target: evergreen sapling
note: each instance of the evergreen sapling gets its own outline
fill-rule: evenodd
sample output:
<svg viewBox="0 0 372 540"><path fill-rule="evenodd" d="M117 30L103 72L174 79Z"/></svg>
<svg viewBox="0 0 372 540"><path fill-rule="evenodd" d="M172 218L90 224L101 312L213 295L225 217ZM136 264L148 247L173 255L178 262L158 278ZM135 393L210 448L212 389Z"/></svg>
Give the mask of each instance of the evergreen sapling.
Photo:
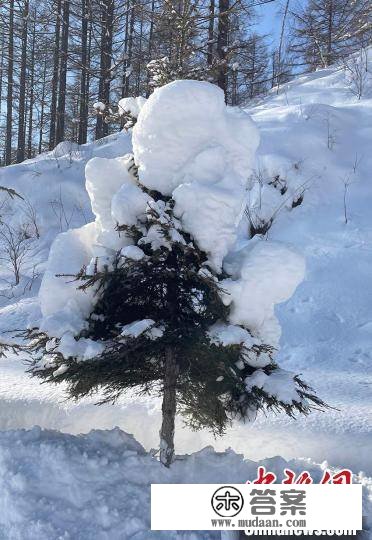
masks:
<svg viewBox="0 0 372 540"><path fill-rule="evenodd" d="M324 405L308 386L296 376L289 375L298 397L289 403L251 383L252 376L271 377L280 370L273 360L274 348L254 338L246 328L238 327L242 338L235 343L226 342L221 336L229 326L228 318L230 307L223 301L226 294L220 283L227 276L223 270L218 273L209 266L207 254L200 249L192 237L182 229L181 222L173 215L174 202L172 198L137 185L150 196L145 214L138 219L137 226L117 224L117 234L129 236L134 244L117 252L111 262L100 266L97 262L89 271L86 266L74 277L77 288L84 291L93 288L95 296L94 308L87 320L85 328L75 339L90 339L100 345L98 354L88 360L64 356L59 349L59 339L51 338L37 328L27 331L28 344L25 348L33 355L30 371L35 376L52 383L67 383L69 396L76 400L100 390L100 403L113 402L125 391L132 389L139 394L155 393L162 396L162 423L160 431L160 461L168 467L174 458L174 437L176 410L180 413L188 425L195 430L207 428L217 435L222 435L233 419L250 419L260 409L281 410L292 416L295 412L308 413L312 407Z"/></svg>

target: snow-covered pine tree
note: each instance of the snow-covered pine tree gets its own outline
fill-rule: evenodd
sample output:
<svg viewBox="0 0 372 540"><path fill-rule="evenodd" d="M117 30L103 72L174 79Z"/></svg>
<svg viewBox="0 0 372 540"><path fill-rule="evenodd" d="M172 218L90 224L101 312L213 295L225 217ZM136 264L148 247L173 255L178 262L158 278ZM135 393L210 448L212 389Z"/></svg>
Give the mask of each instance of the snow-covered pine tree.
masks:
<svg viewBox="0 0 372 540"><path fill-rule="evenodd" d="M207 264L207 256L181 227L181 222L173 216L173 199L151 191L146 216L135 226L118 225L118 234L124 233L132 237L134 244L118 252L111 266L88 273L85 267L76 278L79 289L95 288L96 304L88 319L88 327L77 337L91 339L103 345L103 351L85 362L77 362L74 357L66 358L58 350L58 342L51 344L46 335L34 329L30 335L31 340L30 350L38 355L30 370L34 375L53 383L67 382L71 398L80 398L102 388L104 397L99 402L115 401L121 393L133 388L141 393L156 392L163 396L160 438L160 460L169 467L174 454L174 436L176 407L193 429L207 428L221 435L232 418L248 418L258 410L266 407L292 415L296 410L305 413L310 409L304 399L317 405L322 403L306 384L296 377L298 400L289 405L257 387L247 390L245 379L255 373L259 364L267 376L278 368L272 358L273 349L268 345L255 342L248 330L241 329L247 339L238 344L227 345L218 340L214 325L228 322L229 308L222 303L220 281L226 277L225 273L216 274Z"/></svg>
<svg viewBox="0 0 372 540"><path fill-rule="evenodd" d="M192 429L207 428L220 435L233 419L249 419L264 407L289 414L306 413L323 403L301 379L279 368L274 361L274 348L240 316L252 311L247 294L249 284L237 275L247 251L241 248L225 268L221 261L236 240L234 217L241 206L247 167L258 143L256 129L246 114L225 108L223 93L211 84L194 81L178 81L156 91L141 110L133 135L136 166L132 159L107 160L94 158L87 167L87 184L97 222L59 236L52 248L41 291L43 319L38 326L27 331L28 344L26 348L33 356L30 373L48 382L67 383L70 397L78 399L99 390L101 403L114 401L127 390L162 395L162 423L160 433L160 461L169 467L174 455L174 430L177 409ZM290 294L297 282L296 272L297 256L263 241L259 257L273 262L279 275L277 260L290 259L290 279L285 271L283 281L279 285L281 301ZM66 258L76 262L83 253L87 263L77 274L55 278L55 268L63 270ZM273 314L269 314L269 327L273 330ZM254 259L248 246L248 261ZM270 306L279 300L270 298ZM271 277L270 288L276 286ZM267 256L262 248L271 250Z"/></svg>

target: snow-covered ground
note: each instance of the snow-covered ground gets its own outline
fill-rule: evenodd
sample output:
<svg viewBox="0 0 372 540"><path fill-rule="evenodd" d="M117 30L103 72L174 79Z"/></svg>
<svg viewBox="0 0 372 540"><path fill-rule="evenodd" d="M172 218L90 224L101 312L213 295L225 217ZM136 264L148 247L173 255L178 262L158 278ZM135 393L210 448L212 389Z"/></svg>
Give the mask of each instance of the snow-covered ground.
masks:
<svg viewBox="0 0 372 540"><path fill-rule="evenodd" d="M145 451L133 437L117 429L110 431L92 431L88 436L74 436L34 428L29 431L13 431L0 433L0 482L1 486L0 525L0 539L5 540L168 540L221 540L220 532L150 532L150 483L242 483L255 478L258 464L232 451L218 453L208 447L190 456L179 456L171 468L167 469ZM292 460L288 462L277 457L266 460L263 464L280 478L286 466L297 472L306 468L317 482L321 479L322 469L309 461ZM353 480L364 483L366 495L372 491L372 484L366 479L360 477ZM368 513L368 502L364 510Z"/></svg>
<svg viewBox="0 0 372 540"><path fill-rule="evenodd" d="M290 300L276 308L282 331L280 357L281 366L302 376L333 409L292 420L284 416L260 415L253 424L234 425L223 438L214 440L208 433L187 431L180 420L176 435L177 453L194 452L211 443L220 452L228 447L254 461L279 455L286 459L305 457L319 463L326 461L332 466L349 467L356 473L362 471L372 477L372 361L371 356L372 324L372 293L370 271L372 264L372 151L372 99L367 96L359 100L348 90L343 71L332 68L302 77L288 84L249 111L259 130L261 137L251 195L254 220L274 218L267 239L291 244L306 258L306 277ZM45 385L29 378L21 361L12 357L0 360L0 430L30 428L35 425L74 434L87 433L92 429L110 429L117 425L134 436L147 450L158 445L160 403L149 398L140 401L129 396L120 399L116 405L98 407L89 399L77 404L64 401L63 388ZM91 221L88 198L84 188L84 165L93 156L112 158L124 154L130 150L130 136L118 133L107 141L86 146L79 150L49 154L19 165L0 170L0 184L15 188L29 199L39 215L41 234L40 246L34 256L40 263L38 269L42 272L51 241L59 231ZM73 465L63 466L81 460L85 446L89 459L78 475L85 482L91 468L97 471L101 459L108 459L110 466L101 488L125 465L118 459L119 449L111 440L119 440L122 435L73 437L34 431L29 434L2 433L0 437L1 475L7 467L12 472L9 477L6 503L16 508L12 520L21 522L31 507L17 508L16 493L24 481L32 491L35 479L28 483L25 463L44 463L44 476L48 478L48 461L55 451L61 459L61 486L74 493L78 481L74 476ZM102 509L95 515L95 499L87 507L86 521L92 532L80 538L145 538L148 522L133 509L132 534L115 528L104 537L105 518L115 524L114 513L122 511L104 495ZM38 284L36 279L33 288L18 303L9 298L9 287L5 284L1 298L0 325L2 329L22 327L31 314L37 317L38 307L33 297ZM74 532L74 512L87 500L83 491L71 510L70 536L62 535L57 521L52 525L43 519L43 508L33 501L37 509L35 527L27 538L79 538ZM206 472L205 481L243 481L249 467L232 453L212 458L232 473L209 480ZM149 478L172 474L172 481L192 481L192 472L181 471L182 462L170 473L157 469L148 456L132 463L133 475L146 463ZM49 500L46 485L35 496ZM208 470L208 460L198 456L204 470ZM291 200L304 199L293 209ZM98 520L101 537L94 533ZM149 499L144 487L141 497ZM270 184L277 176L277 187ZM130 485L119 489L135 489ZM344 206L345 191L347 224ZM41 474L31 467L32 474ZM26 273L31 276L31 264Z"/></svg>

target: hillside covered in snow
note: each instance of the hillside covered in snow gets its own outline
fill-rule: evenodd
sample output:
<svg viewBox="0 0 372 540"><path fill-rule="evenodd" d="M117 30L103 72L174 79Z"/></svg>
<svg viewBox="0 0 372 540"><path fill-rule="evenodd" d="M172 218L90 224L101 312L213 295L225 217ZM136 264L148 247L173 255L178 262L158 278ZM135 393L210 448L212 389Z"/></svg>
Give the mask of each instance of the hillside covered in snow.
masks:
<svg viewBox="0 0 372 540"><path fill-rule="evenodd" d="M359 100L353 93L342 68L329 68L298 78L247 111L257 127L260 140L254 164L248 163L247 207L239 225L241 245L249 243L247 312L251 323L280 346L278 358L281 368L302 376L332 408L299 418L259 414L253 423L235 423L222 438L215 439L207 432L192 432L179 423L176 440L178 454L195 452L211 443L218 452L230 447L247 459L256 461L279 455L284 459L305 458L334 467L349 467L369 485L372 474L372 365L370 347L372 335L372 290L370 284L372 221L370 209L372 197L372 95L367 93ZM184 465L182 459L171 473L162 470L140 445L118 431L74 437L62 433L77 434L116 426L133 435L147 451L157 446L160 406L158 399L121 397L115 405L96 406L94 396L76 403L65 401L63 388L30 379L20 358L13 356L0 359L0 429L28 429L36 425L64 433L14 432L0 435L4 470L12 470L12 476L5 481L9 506L13 506L17 490L27 494L38 480L19 470L17 463L44 461L45 474L57 474L51 455L55 450L72 493L76 476L97 468L99 460L109 460L109 476L122 467L131 474L123 477L118 497L126 496L141 484L144 498L147 484L136 470L145 465L152 481L175 481L192 482L194 462L204 471L197 477L210 482L207 471L210 461L223 472L212 480L244 481L251 466L231 452L219 455L207 450L190 458L186 472L178 472ZM3 197L2 216L13 232L26 227L31 232L24 245L19 283L14 286L14 268L5 262L1 269L0 330L24 329L30 322L41 319L40 301L36 298L52 242L58 234L91 222L98 212L91 206L85 186L85 168L94 193L95 177L101 180L103 194L117 182L111 165L131 151L131 133L121 132L97 143L76 147L63 143L53 151L18 165L0 169L0 185L15 189L24 199ZM125 530L114 528L116 504L107 487L110 477L103 479L98 513L89 537L108 538L146 538L147 521L141 522L135 508ZM76 538L72 523L65 536L58 523L45 523L39 503L34 504L39 509L30 538ZM64 244L59 257L69 268L69 258L86 265L85 255L76 244ZM95 509L92 487L80 492L76 483L77 499L67 496L73 523L76 510L88 498ZM44 280L40 297L51 313L61 299ZM19 508L10 517L9 531L17 538L17 524L29 519L28 508ZM194 199L196 215L206 193L201 190L180 192L180 203ZM213 263L219 266L228 249L219 254L207 233L199 240L215 256ZM216 220L216 232L226 216L212 203L209 216ZM38 496L57 509L56 494L42 488ZM153 156L166 159L171 147L155 147ZM207 172L210 161L220 159L216 154L197 164ZM227 192L230 213L236 211L233 193ZM235 258L224 262L234 276ZM93 515L88 509L81 523L89 522ZM12 438L19 441L13 461ZM254 137L254 131L240 132L240 137ZM128 448L118 455L122 438ZM237 171L244 176L244 164L237 163ZM55 280L53 272L63 271L49 267L50 279ZM90 159L101 158L94 170ZM190 232L196 218L190 214ZM213 223L206 220L203 232ZM224 147L230 147L227 133ZM227 244L232 245L231 237L225 237ZM260 271L249 273L249 266ZM90 459L82 466L86 453ZM76 473L68 466L73 461Z"/></svg>

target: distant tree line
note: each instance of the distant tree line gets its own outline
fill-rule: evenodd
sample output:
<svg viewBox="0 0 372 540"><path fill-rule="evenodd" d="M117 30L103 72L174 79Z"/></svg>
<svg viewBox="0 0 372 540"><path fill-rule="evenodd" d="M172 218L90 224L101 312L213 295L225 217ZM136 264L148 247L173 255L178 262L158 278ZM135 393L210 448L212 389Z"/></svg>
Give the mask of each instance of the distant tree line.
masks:
<svg viewBox="0 0 372 540"><path fill-rule="evenodd" d="M289 80L294 73L327 66L371 42L371 0L311 0L299 6L291 5L289 0L280 4L278 0L7 0L0 4L0 164L5 165L22 161L55 146L64 139L83 144L89 140L105 137L112 128L102 115L91 115L93 102L101 102L107 106L123 97L140 95L148 96L154 88L177 78L193 78L213 81L224 91L227 103L234 105L244 104ZM281 20L280 37L274 40L257 32L258 9L261 16L265 17L265 3L276 3Z"/></svg>

